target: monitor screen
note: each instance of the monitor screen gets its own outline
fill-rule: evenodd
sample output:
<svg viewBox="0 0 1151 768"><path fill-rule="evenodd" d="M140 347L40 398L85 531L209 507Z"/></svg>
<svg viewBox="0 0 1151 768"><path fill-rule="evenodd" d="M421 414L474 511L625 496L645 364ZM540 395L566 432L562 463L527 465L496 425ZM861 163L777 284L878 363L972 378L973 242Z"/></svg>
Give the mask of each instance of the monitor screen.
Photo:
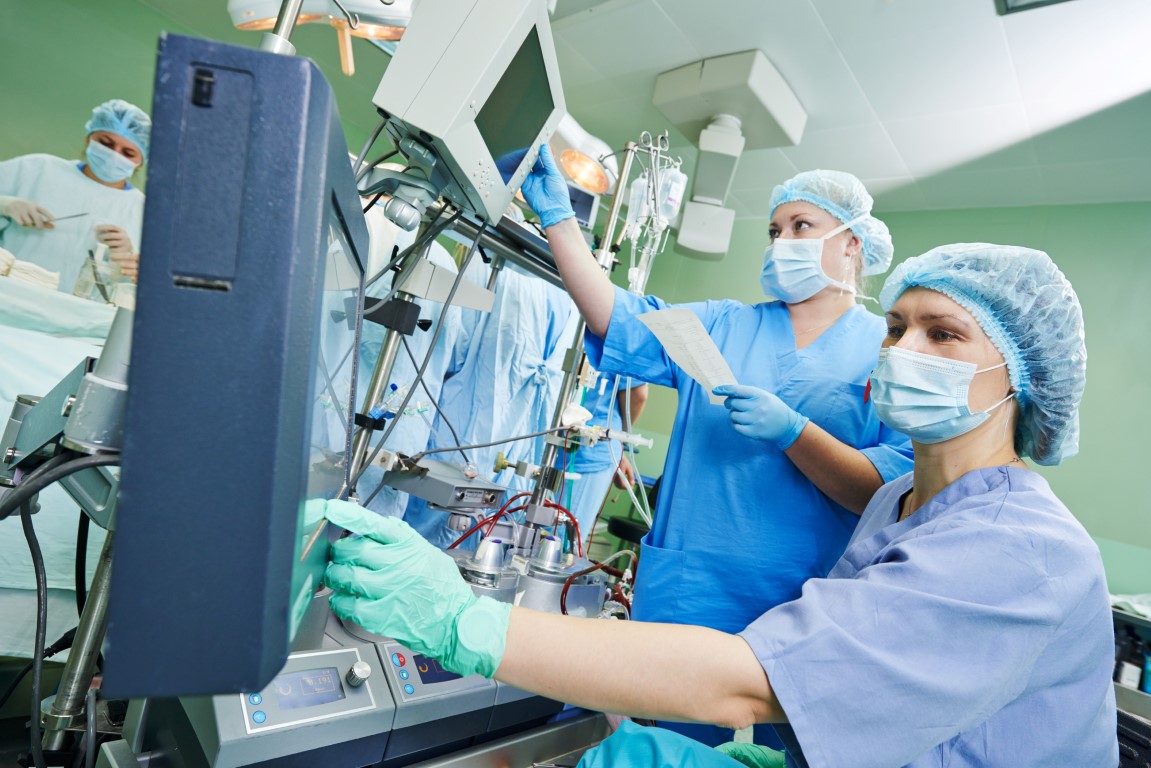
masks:
<svg viewBox="0 0 1151 768"><path fill-rule="evenodd" d="M509 183L555 106L551 93L551 87L544 61L538 30L533 27L476 117L475 124L505 183Z"/></svg>

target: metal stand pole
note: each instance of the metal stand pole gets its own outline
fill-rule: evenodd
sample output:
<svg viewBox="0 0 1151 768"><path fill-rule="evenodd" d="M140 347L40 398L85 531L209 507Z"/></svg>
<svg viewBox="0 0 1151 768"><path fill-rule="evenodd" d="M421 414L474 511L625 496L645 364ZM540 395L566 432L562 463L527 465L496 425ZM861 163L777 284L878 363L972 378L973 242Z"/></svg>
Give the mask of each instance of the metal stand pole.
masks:
<svg viewBox="0 0 1151 768"><path fill-rule="evenodd" d="M42 744L44 750L63 750L67 728L85 714L85 699L94 676L95 666L106 631L114 533L109 531L102 549L91 586L55 699L49 709L47 698L42 704L44 729ZM93 711L88 717L96 717Z"/></svg>

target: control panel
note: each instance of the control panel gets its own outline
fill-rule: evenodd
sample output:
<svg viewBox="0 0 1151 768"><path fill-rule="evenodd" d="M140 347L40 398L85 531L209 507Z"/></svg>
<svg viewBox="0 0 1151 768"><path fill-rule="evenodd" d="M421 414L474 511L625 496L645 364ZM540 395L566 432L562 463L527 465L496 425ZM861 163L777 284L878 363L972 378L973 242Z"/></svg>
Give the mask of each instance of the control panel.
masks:
<svg viewBox="0 0 1151 768"><path fill-rule="evenodd" d="M281 672L262 691L239 694L246 733L251 733L340 717L353 713L375 708L376 704L371 687L364 684L372 673L372 663L362 658L358 648L343 648L291 655Z"/></svg>

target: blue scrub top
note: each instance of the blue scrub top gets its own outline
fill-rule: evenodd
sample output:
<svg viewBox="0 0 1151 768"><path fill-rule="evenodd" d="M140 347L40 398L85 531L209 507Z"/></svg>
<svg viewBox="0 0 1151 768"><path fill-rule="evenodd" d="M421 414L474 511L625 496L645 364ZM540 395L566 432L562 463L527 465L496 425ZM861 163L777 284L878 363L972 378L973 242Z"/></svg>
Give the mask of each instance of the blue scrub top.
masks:
<svg viewBox="0 0 1151 768"><path fill-rule="evenodd" d="M1117 766L1116 709L1112 684L1113 628L1104 572L1097 547L1040 475L1024 469L996 467L967 472L903 522L898 521L900 497L912 488L911 474L883 487L870 503L847 550L826 579L809 580L800 599L771 610L740 633L760 660L810 766L973 768L977 767Z"/></svg>
<svg viewBox="0 0 1151 768"><path fill-rule="evenodd" d="M843 551L859 518L824 495L773 445L737 434L724 407L710 404L706 392L667 357L661 344L637 316L671 306L655 297L636 297L618 288L606 339L586 333L587 355L596 369L678 389L679 401L651 531L642 547L632 616L642 620L701 625L735 633L773 606L796 598L805 580L826 575ZM858 306L851 309L809 346L797 351L787 306L777 301L748 306L732 300L680 305L694 312L724 355L738 382L770 391L838 439L863 451L886 482L912 469L910 441L881 424L863 394L887 328L883 319Z"/></svg>

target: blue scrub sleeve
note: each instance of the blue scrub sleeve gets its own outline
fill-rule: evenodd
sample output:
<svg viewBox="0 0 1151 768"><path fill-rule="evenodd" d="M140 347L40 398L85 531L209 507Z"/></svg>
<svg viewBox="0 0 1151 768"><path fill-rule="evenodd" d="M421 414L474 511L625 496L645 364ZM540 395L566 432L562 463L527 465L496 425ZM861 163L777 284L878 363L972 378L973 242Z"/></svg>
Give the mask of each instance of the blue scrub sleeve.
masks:
<svg viewBox="0 0 1151 768"><path fill-rule="evenodd" d="M641 726L629 721L624 721L618 730L598 745L585 753L577 768L617 768L621 766L631 766L637 768L743 768L742 763L692 739L661 728Z"/></svg>
<svg viewBox="0 0 1151 768"><path fill-rule="evenodd" d="M879 439L879 444L873 447L860 449L864 456L868 458L880 474L885 484L913 470L913 448L909 439L901 433L895 431L880 422Z"/></svg>
<svg viewBox="0 0 1151 768"><path fill-rule="evenodd" d="M879 563L864 565L853 578L809 579L800 598L771 610L740 633L758 657L811 766L902 766L961 732L975 727L1020 694L1061 618L1052 578L1042 566L1049 552L1033 552L1025 530L940 523L940 529L888 547Z"/></svg>
<svg viewBox="0 0 1151 768"><path fill-rule="evenodd" d="M639 315L672 307L687 309L696 314L709 335L728 313L745 305L732 301L712 301L672 305L654 296L636 296L616 286L611 318L606 336L602 339L589 331L585 331L585 351L592 366L602 373L625 375L641 381L676 388L681 371L667 356L661 343L639 319Z"/></svg>

